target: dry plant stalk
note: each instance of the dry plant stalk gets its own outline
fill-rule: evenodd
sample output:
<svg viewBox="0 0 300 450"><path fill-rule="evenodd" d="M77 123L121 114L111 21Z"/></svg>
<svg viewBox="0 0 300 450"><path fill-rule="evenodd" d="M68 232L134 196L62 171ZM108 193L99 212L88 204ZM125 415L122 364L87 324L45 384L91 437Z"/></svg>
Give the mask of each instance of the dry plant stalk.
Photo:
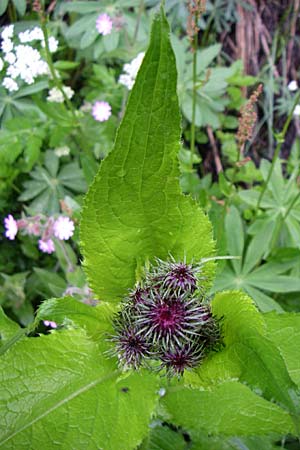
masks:
<svg viewBox="0 0 300 450"><path fill-rule="evenodd" d="M206 8L206 0L190 0L188 3L188 9L189 13L187 23L187 34L191 43L191 45L194 41L195 36L199 32L199 28L197 24L199 18L204 12Z"/></svg>
<svg viewBox="0 0 300 450"><path fill-rule="evenodd" d="M259 95L262 93L263 87L261 83L257 88L252 94L246 104L241 108L240 112L239 125L237 134L236 138L242 154L245 143L252 138L253 130L254 125L257 119L257 114L255 110L255 105L257 102Z"/></svg>

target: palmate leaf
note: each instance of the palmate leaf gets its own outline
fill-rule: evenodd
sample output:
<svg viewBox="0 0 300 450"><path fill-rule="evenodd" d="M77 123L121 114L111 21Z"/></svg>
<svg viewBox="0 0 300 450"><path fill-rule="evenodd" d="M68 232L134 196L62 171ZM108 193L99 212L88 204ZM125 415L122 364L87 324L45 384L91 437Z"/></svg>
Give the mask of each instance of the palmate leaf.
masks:
<svg viewBox="0 0 300 450"><path fill-rule="evenodd" d="M147 434L149 421L156 406L158 388L156 378L149 373L128 373L120 376L115 360L102 356L100 347L89 338L82 329L69 329L36 338L27 338L20 341L1 357L0 442L0 449L39 449L50 450L89 449L122 450L135 448Z"/></svg>
<svg viewBox="0 0 300 450"><path fill-rule="evenodd" d="M150 47L146 54L128 103L125 115L117 135L114 149L103 162L86 198L81 223L81 240L85 266L91 287L99 298L108 301L118 301L134 283L136 273L147 260L153 261L154 257L165 259L171 254L176 258L184 258L197 260L213 254L214 248L211 235L211 227L207 218L191 198L182 195L178 184L179 172L177 155L180 147L180 118L176 90L176 67L174 55L169 40L169 27L163 15L156 17L153 25ZM210 280L213 271L214 263L207 263L203 274Z"/></svg>

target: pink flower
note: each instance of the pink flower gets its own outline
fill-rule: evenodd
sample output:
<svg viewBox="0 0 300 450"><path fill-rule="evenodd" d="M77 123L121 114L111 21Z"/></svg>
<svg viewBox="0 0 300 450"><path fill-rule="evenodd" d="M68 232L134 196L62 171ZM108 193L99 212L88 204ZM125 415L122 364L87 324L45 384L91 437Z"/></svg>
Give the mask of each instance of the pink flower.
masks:
<svg viewBox="0 0 300 450"><path fill-rule="evenodd" d="M93 106L92 110L92 114L95 120L101 122L107 121L111 115L111 107L108 102L102 101L97 101Z"/></svg>
<svg viewBox="0 0 300 450"><path fill-rule="evenodd" d="M40 224L35 222L29 222L27 226L27 231L28 235L30 235L39 236L41 233Z"/></svg>
<svg viewBox="0 0 300 450"><path fill-rule="evenodd" d="M54 222L53 230L55 237L56 237L61 240L67 240L73 235L74 229L74 222L67 217L61 216Z"/></svg>
<svg viewBox="0 0 300 450"><path fill-rule="evenodd" d="M5 234L6 237L11 240L14 240L18 231L18 226L16 221L13 217L12 215L7 215L9 216L4 219L4 225L6 229Z"/></svg>
<svg viewBox="0 0 300 450"><path fill-rule="evenodd" d="M54 252L55 250L54 244L52 240L52 239L45 240L41 239L38 242L39 249L43 252L46 253L50 254Z"/></svg>
<svg viewBox="0 0 300 450"><path fill-rule="evenodd" d="M110 16L105 13L103 13L99 15L96 21L96 28L99 33L100 34L105 35L103 36L110 34L112 29L113 23L110 17Z"/></svg>
<svg viewBox="0 0 300 450"><path fill-rule="evenodd" d="M53 321L44 320L43 322L45 326L53 328L57 328L57 323Z"/></svg>

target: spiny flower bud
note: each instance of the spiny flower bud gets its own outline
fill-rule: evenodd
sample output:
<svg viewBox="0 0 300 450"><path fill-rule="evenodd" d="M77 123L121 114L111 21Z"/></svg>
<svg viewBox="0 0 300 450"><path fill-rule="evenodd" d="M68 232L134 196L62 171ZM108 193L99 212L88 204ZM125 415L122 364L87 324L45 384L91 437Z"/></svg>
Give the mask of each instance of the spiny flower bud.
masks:
<svg viewBox="0 0 300 450"><path fill-rule="evenodd" d="M169 376L182 375L185 369L196 367L203 359L207 353L213 349L220 340L219 324L213 317L209 305L204 303L203 293L199 284L201 280L201 269L205 260L197 264L188 264L184 262L177 262L173 259L167 262L157 259L155 264L146 271L144 281L136 286L123 301L121 311L115 316L114 323L115 334L111 339L115 344L115 352L118 356L121 365L126 368L130 367L134 369L144 366L166 371Z"/></svg>

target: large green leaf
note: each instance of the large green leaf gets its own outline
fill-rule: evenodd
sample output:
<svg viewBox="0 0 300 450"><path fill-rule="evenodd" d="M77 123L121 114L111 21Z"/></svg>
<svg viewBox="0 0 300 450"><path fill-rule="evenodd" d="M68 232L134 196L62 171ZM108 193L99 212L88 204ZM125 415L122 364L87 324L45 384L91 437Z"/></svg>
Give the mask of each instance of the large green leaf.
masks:
<svg viewBox="0 0 300 450"><path fill-rule="evenodd" d="M147 434L149 421L156 405L157 393L157 379L149 373L135 373L129 372L120 377L115 360L102 356L98 345L87 337L84 331L79 329L71 329L36 338L27 338L20 341L2 356L1 376L0 425L0 447L7 449L39 449L50 450L89 449L122 450L135 448Z"/></svg>
<svg viewBox="0 0 300 450"><path fill-rule="evenodd" d="M151 42L130 97L124 117L116 138L114 149L103 162L93 184L86 197L81 226L82 251L85 258L86 271L92 288L99 297L108 301L116 301L134 284L136 270L148 259L153 260L155 256L166 259L170 253L176 258L199 259L211 255L214 250L211 233L211 227L206 217L192 199L181 194L178 180L179 174L177 155L180 145L180 118L176 90L176 68L174 55L169 40L169 27L162 12L154 21L151 37ZM214 264L209 262L204 268L205 276L210 279Z"/></svg>
<svg viewBox="0 0 300 450"><path fill-rule="evenodd" d="M230 353L231 358L239 364L240 368L239 379L255 389L259 390L266 399L276 401L290 412L291 416L297 425L299 425L300 401L299 392L296 385L291 379L284 361L278 349L266 336L266 325L261 314L256 309L250 298L243 294L238 292L224 292L226 293L217 294L213 301L213 310L217 317L222 318L223 323L224 341Z"/></svg>
<svg viewBox="0 0 300 450"><path fill-rule="evenodd" d="M19 327L16 322L13 321L6 316L1 306L0 309L0 346L6 341L14 336L19 331Z"/></svg>
<svg viewBox="0 0 300 450"><path fill-rule="evenodd" d="M300 313L293 313L277 314L272 312L270 313L264 314L264 318L267 325L267 333L268 337L279 349L285 362L291 377L299 386L300 384Z"/></svg>
<svg viewBox="0 0 300 450"><path fill-rule="evenodd" d="M288 413L273 403L269 402L255 394L246 386L236 381L228 381L205 390L202 390L179 386L179 387L170 388L163 400L163 404L169 417L174 424L182 427L186 430L198 431L202 430L213 435L223 434L224 436L245 435L262 435L273 432L285 434L294 431L293 423Z"/></svg>
<svg viewBox="0 0 300 450"><path fill-rule="evenodd" d="M71 297L65 297L63 298L53 298L42 303L38 311L36 318L37 321L42 320L50 320L54 321L58 324L63 324L67 321L71 321L78 326L86 329L87 333L93 337L99 338L99 335L107 332L112 333L112 321L111 319L114 311L111 305L103 302L94 307L82 303Z"/></svg>

